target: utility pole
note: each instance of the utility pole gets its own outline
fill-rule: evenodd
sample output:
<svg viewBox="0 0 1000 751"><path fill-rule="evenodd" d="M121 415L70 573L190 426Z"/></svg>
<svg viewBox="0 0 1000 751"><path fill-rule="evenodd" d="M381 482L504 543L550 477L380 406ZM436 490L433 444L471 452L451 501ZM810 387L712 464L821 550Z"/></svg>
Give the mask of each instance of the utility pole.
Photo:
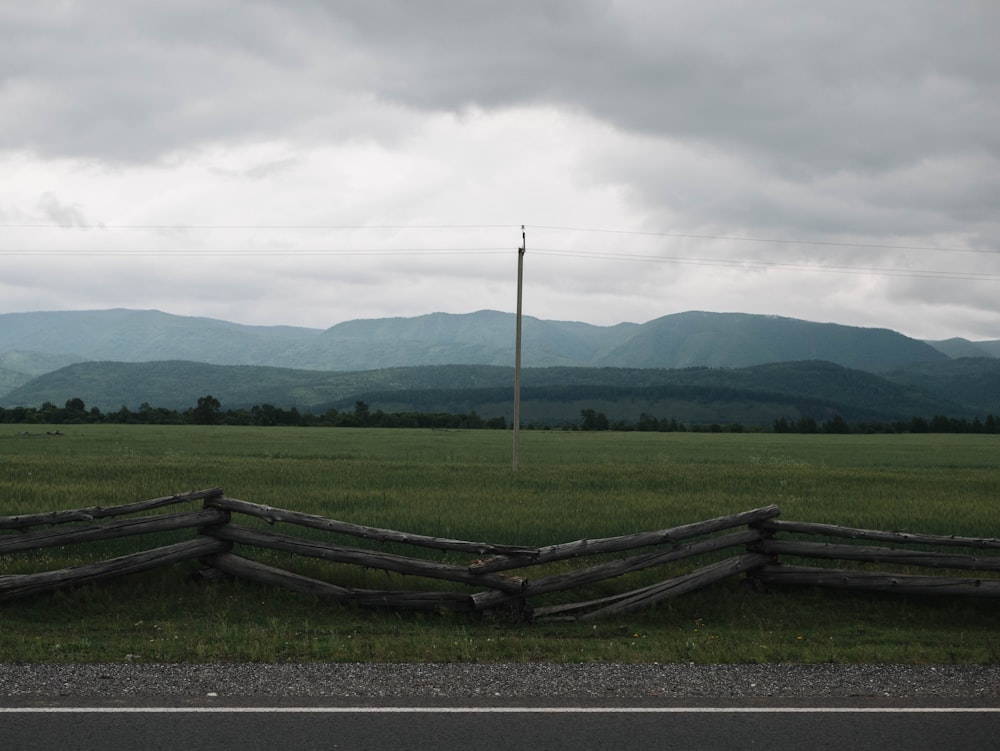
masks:
<svg viewBox="0 0 1000 751"><path fill-rule="evenodd" d="M515 351L515 377L513 441L513 470L517 472L519 468L520 448L520 402L522 315L522 297L523 261L526 250L525 228L522 224L522 244L518 251L517 283L516 324Z"/></svg>

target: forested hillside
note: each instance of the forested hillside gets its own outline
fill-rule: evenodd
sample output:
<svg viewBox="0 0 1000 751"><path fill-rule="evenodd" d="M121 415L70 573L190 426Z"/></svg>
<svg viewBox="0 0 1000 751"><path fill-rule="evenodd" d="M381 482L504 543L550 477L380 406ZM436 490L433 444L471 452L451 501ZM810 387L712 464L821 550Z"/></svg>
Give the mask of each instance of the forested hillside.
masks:
<svg viewBox="0 0 1000 751"><path fill-rule="evenodd" d="M513 314L491 311L462 314L436 313L417 317L348 321L324 330L276 326L248 326L211 319L174 316L156 311L101 311L0 314L0 354L16 350L77 360L140 362L155 360L185 360L216 364L268 366L335 371L352 371L421 365L467 364L512 365L515 322ZM889 331L758 315L691 312L669 315L641 324L625 323L614 326L597 326L580 322L548 321L526 316L523 323L522 362L526 367L601 366L641 368L738 367L782 361L821 360L873 372L948 359L946 355L926 343Z"/></svg>
<svg viewBox="0 0 1000 751"><path fill-rule="evenodd" d="M637 421L643 414L694 422L737 422L765 426L777 419L828 418L837 415L850 420L892 420L941 414L965 417L978 415L978 408L913 384L897 383L872 374L817 360L733 369L526 368L522 376L522 399L525 419L547 426L575 422L584 408L597 410L616 420ZM103 410L146 405L176 409L190 408L202 396L211 395L228 408L246 408L263 404L315 412L350 409L358 400L385 412L447 412L512 417L513 368L494 366L428 366L342 373L245 366L223 366L177 361L143 363L78 363L38 378L0 401L0 406L62 404L73 398Z"/></svg>
<svg viewBox="0 0 1000 751"><path fill-rule="evenodd" d="M357 400L386 411L438 411L512 417L514 316L494 311L344 322L325 330L290 327L245 326L211 319L178 317L156 311L112 311L0 314L0 407L60 405L73 398L100 410L137 409L142 405L182 411L208 394L235 410L258 405L314 411L349 409ZM951 359L944 352L988 351L993 342L921 342L884 329L868 329L769 316L691 312L667 316L645 323L601 327L583 323L524 319L523 393L526 420L547 426L576 421L583 410L595 410L617 420L637 420L644 415L698 422L741 422L757 426L802 417L893 420L944 415L965 418L1000 412L1000 359L987 357Z"/></svg>
<svg viewBox="0 0 1000 751"><path fill-rule="evenodd" d="M1000 358L961 358L940 363L919 364L907 369L898 370L887 373L886 377L893 382L936 393L946 393L954 401L979 411L1000 414Z"/></svg>
<svg viewBox="0 0 1000 751"><path fill-rule="evenodd" d="M954 338L946 340L926 342L936 349L951 358L979 358L983 357L1000 358L1000 340L972 341L962 338Z"/></svg>

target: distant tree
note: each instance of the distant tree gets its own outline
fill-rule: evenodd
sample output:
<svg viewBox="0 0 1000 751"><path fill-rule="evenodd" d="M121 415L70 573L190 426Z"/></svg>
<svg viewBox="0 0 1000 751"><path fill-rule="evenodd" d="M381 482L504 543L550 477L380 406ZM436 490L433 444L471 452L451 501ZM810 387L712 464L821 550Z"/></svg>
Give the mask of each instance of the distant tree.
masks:
<svg viewBox="0 0 1000 751"><path fill-rule="evenodd" d="M808 434L817 433L818 431L818 426L816 420L811 417L803 417L795 422L795 432Z"/></svg>
<svg viewBox="0 0 1000 751"><path fill-rule="evenodd" d="M129 410L128 406L123 404L117 412L111 413L108 414L108 421L115 423L136 423L140 422L139 416Z"/></svg>
<svg viewBox="0 0 1000 751"><path fill-rule="evenodd" d="M358 400L355 404L354 412L357 425L362 426L368 426L370 414L370 408L364 401Z"/></svg>
<svg viewBox="0 0 1000 751"><path fill-rule="evenodd" d="M637 430L642 431L656 431L660 430L660 421L655 417L644 412L640 414L637 424Z"/></svg>
<svg viewBox="0 0 1000 751"><path fill-rule="evenodd" d="M220 421L221 413L221 403L212 394L198 398L197 405L192 412L193 421L197 424L216 424Z"/></svg>
<svg viewBox="0 0 1000 751"><path fill-rule="evenodd" d="M459 427L466 429L479 429L484 427L484 420L473 410L466 415L458 415Z"/></svg>
<svg viewBox="0 0 1000 751"><path fill-rule="evenodd" d="M595 431L608 430L610 426L606 415L591 409L581 409L582 423L582 429L586 431Z"/></svg>
<svg viewBox="0 0 1000 751"><path fill-rule="evenodd" d="M274 409L273 405L267 404L262 405L254 405L250 412L252 424L260 426L270 426L275 424L274 413Z"/></svg>
<svg viewBox="0 0 1000 751"><path fill-rule="evenodd" d="M957 428L956 422L943 415L935 415L931 420L928 427L928 431L934 433L941 433L960 432Z"/></svg>
<svg viewBox="0 0 1000 751"><path fill-rule="evenodd" d="M65 410L58 407L53 403L49 401L45 401L41 406L37 413L38 417L38 421L43 423L58 424L64 422L66 414Z"/></svg>
<svg viewBox="0 0 1000 751"><path fill-rule="evenodd" d="M227 425L252 425L253 423L250 411L244 408L226 410L223 420L223 423Z"/></svg>
<svg viewBox="0 0 1000 751"><path fill-rule="evenodd" d="M823 424L823 432L830 434L847 434L851 432L849 425L846 422L840 415L836 415L832 418Z"/></svg>

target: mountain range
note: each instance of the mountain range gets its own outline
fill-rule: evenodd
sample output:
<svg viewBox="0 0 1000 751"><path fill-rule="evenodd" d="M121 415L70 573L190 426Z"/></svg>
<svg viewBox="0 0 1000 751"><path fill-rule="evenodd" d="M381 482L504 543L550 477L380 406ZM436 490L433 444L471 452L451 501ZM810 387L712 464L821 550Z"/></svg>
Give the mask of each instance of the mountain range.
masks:
<svg viewBox="0 0 1000 751"><path fill-rule="evenodd" d="M0 406L35 406L77 398L105 410L144 403L173 408L190 407L200 395L213 394L228 408L266 403L284 407L340 409L361 399L383 410L462 411L508 414L510 409L515 320L513 315L496 311L348 321L324 330L289 326L248 326L214 319L176 316L161 311L104 310L0 314ZM523 400L534 407L539 422L556 423L578 416L582 405L597 404L628 420L643 412L687 419L758 422L815 411L857 419L884 419L937 414L960 416L1000 413L1000 341L919 341L887 329L855 327L772 316L694 311L665 316L642 324L628 323L603 327L584 323L523 318Z"/></svg>

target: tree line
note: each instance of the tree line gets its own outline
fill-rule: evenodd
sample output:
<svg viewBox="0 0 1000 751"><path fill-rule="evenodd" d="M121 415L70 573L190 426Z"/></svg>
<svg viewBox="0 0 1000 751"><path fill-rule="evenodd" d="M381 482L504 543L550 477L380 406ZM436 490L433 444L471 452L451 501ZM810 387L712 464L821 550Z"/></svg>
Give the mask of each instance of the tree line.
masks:
<svg viewBox="0 0 1000 751"><path fill-rule="evenodd" d="M97 407L87 408L82 399L73 397L62 408L48 401L38 408L28 407L0 408L0 423L27 424L88 424L108 423L115 424L287 426L345 427L404 427L427 428L506 429L507 425L503 417L483 419L473 411L465 414L409 412L387 413L380 410L372 411L364 401L357 401L352 409L340 410L329 408L318 414L293 407L286 409L269 404L255 405L251 408L225 409L212 394L198 398L196 405L183 411L143 404L135 411L123 405L119 410L103 412Z"/></svg>
<svg viewBox="0 0 1000 751"><path fill-rule="evenodd" d="M841 433L845 434L906 433L974 433L995 434L1000 433L1000 418L989 413L982 421L978 416L971 421L966 418L954 418L942 415L938 415L931 418L915 417L905 421L880 422L876 421L862 421L850 424L838 416L821 423L812 418L801 418L795 421L788 421L783 418L775 421L773 428L775 433Z"/></svg>
<svg viewBox="0 0 1000 751"><path fill-rule="evenodd" d="M777 418L769 429L775 433L827 434L961 433L978 434L1000 434L1000 418L989 413L984 419L955 418L939 415L931 418L913 417L909 420L891 421L864 420L850 423L837 414L823 422L811 417L802 417L796 420ZM584 409L581 413L581 430L624 430L670 432L686 431L701 432L760 432L767 429L756 426L748 427L738 423L683 424L672 418L665 420L643 413L635 424L629 424L623 421L610 422L604 414L591 409Z"/></svg>
<svg viewBox="0 0 1000 751"><path fill-rule="evenodd" d="M206 395L198 399L196 405L182 411L143 404L135 411L123 405L119 410L103 412L97 407L87 408L81 398L71 398L62 408L48 401L40 407L0 408L0 424L50 424L54 425L98 423L177 425L215 425L404 428L472 429L506 429L510 427L503 416L483 418L474 411L460 414L437 412L394 412L372 411L364 401L356 401L352 409L338 410L332 407L318 414L293 407L286 409L267 404L255 405L251 408L225 409L216 397ZM776 419L770 427L746 426L740 423L685 423L673 418L660 418L644 413L634 422L611 420L604 413L591 409L582 409L579 423L554 426L563 430L666 432L762 432L810 434L941 433L1000 434L1000 418L989 413L984 419L955 418L939 415L930 418L914 417L908 420L849 422L837 415L822 421L809 417ZM553 426L527 423L521 426L530 429L549 429Z"/></svg>

